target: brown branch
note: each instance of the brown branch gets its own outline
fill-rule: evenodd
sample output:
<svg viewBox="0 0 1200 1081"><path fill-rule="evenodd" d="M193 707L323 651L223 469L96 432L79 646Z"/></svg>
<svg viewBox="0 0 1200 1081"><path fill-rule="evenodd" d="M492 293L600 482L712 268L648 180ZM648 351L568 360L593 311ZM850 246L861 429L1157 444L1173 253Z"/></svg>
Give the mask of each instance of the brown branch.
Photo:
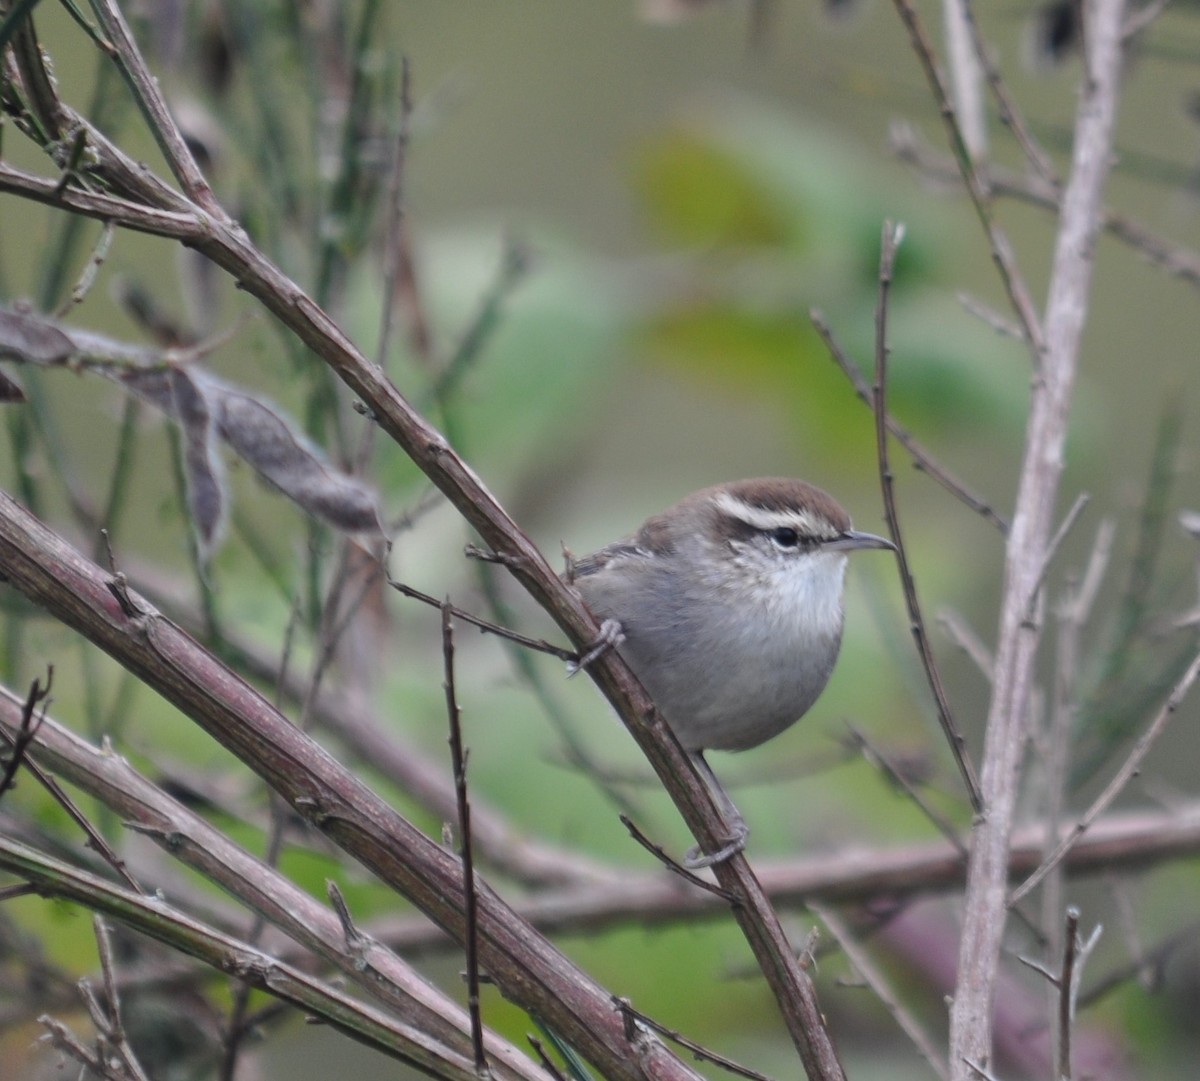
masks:
<svg viewBox="0 0 1200 1081"><path fill-rule="evenodd" d="M352 688L322 689L307 706L314 723L334 736L344 749L380 776L388 778L410 797L442 820L452 819L457 811L453 782L447 779L443 766L396 730L395 724L379 715L369 701ZM553 845L525 835L497 808L488 804L476 793L471 811L474 840L482 856L506 874L527 885L562 884L580 881L610 882L616 872L565 847ZM256 680L276 686L286 701L303 702L308 698L306 682L287 673L280 677L277 662L252 642L238 638L232 630L223 635L222 646L240 672ZM142 567L136 577L149 596L194 634L204 633L204 614L178 597L172 580ZM154 578L153 589L147 589L148 579Z"/></svg>
<svg viewBox="0 0 1200 1081"><path fill-rule="evenodd" d="M884 225L881 248L875 343L875 380L872 399L875 419L878 466L886 520L895 551L912 632L937 710L938 718L967 791L972 808L978 813L982 810L979 782L963 737L953 716L928 637L900 527L888 454L887 399L887 305L896 251L903 235L903 227L889 222Z"/></svg>
<svg viewBox="0 0 1200 1081"><path fill-rule="evenodd" d="M463 942L463 897L460 863L416 828L283 716L262 696L145 602L131 595L133 614L124 611L108 588L108 577L7 496L0 492L0 571L14 588L104 649L141 681L155 689L269 783L302 817ZM694 1078L694 1073L661 1047L635 1064L630 1061L619 1023L611 1016L610 995L538 934L494 893L480 886L480 961L507 995L545 1019L613 1077L644 1081L642 1070L663 1078Z"/></svg>
<svg viewBox="0 0 1200 1081"><path fill-rule="evenodd" d="M36 202L76 213L103 222L112 222L131 230L190 243L204 237L206 230L195 215L184 210L159 208L153 204L138 202L118 196L70 188L60 190L56 182L0 162L0 191L22 196Z"/></svg>
<svg viewBox="0 0 1200 1081"><path fill-rule="evenodd" d="M464 897L464 929L468 1012L470 1017L473 1052L476 1071L482 1081L491 1077L484 1046L480 1001L480 981L478 951L478 899L472 854L470 808L466 769L468 753L463 747L460 709L458 705L455 681L453 626L451 607L447 601L442 608L441 632L443 652L444 682L453 773L458 805L458 816Z"/></svg>
<svg viewBox="0 0 1200 1081"><path fill-rule="evenodd" d="M36 678L32 683L26 697L22 710L20 727L9 739L9 753L3 774L0 778L0 799L12 787L28 748L35 738L38 728L45 715L45 707L48 702L53 679L53 666L47 670L47 679L44 687ZM44 709L39 717L37 710L41 704Z"/></svg>
<svg viewBox="0 0 1200 1081"><path fill-rule="evenodd" d="M1058 1005L1057 1019L1058 1035L1057 1076L1062 1081L1070 1081L1072 1074L1071 1038L1074 1015L1075 989L1077 985L1075 968L1079 949L1079 909L1071 905L1066 911L1061 972L1057 979Z"/></svg>
<svg viewBox="0 0 1200 1081"><path fill-rule="evenodd" d="M876 904L883 900L898 902L917 895L961 892L966 872L962 857L950 843L940 840L885 848L860 848L823 857L759 862L757 871L775 906L788 911L813 901L832 904ZM518 903L520 914L546 934L582 934L630 924L648 926L722 917L728 908L722 899L694 890L683 890L674 876L661 873L643 874L628 872L619 884L547 890ZM1106 816L1095 824L1066 857L1062 868L1073 878L1155 866L1169 860L1195 858L1200 852L1200 802L1181 809ZM453 944L425 921L407 918L373 924L371 932L401 951L443 950ZM1015 882L1039 863L1047 843L1043 827L1029 827L1015 832L1008 867L1008 880Z"/></svg>
<svg viewBox="0 0 1200 1081"><path fill-rule="evenodd" d="M114 0L92 0L92 7L113 47L110 55L115 61L145 118L150 133L156 140L169 166L189 198L207 213L224 216L185 139L172 118L157 81L140 61L140 56L130 28Z"/></svg>
<svg viewBox="0 0 1200 1081"><path fill-rule="evenodd" d="M96 876L47 857L19 843L0 837L0 867L33 883L39 894L74 901L96 912L102 912L161 943L247 981L278 998L321 1018L323 1022L356 1040L440 1078L475 1081L472 1063L409 1023L350 997L341 991L180 912L160 899L117 887Z"/></svg>
<svg viewBox="0 0 1200 1081"><path fill-rule="evenodd" d="M40 762L120 815L127 827L147 837L180 862L211 879L248 908L281 929L304 949L295 961L307 960L310 951L354 980L390 1008L410 1018L426 1032L456 1049L464 1056L470 1056L469 1021L462 1009L375 939L351 939L339 908L332 912L283 875L230 840L202 818L167 795L111 750L93 747L47 716L39 727L32 753ZM498 1075L508 1081L545 1081L522 1054L490 1032L487 1047ZM0 688L0 734L9 737L19 730L22 702Z"/></svg>

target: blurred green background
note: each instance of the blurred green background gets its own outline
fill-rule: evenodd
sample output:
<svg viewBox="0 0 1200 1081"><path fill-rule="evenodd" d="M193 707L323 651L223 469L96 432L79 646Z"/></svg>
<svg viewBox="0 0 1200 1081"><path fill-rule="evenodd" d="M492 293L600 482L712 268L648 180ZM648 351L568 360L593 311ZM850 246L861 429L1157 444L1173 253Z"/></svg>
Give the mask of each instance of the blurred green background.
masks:
<svg viewBox="0 0 1200 1081"><path fill-rule="evenodd" d="M416 2L379 7L367 54L381 116L398 101L397 57L409 58L414 103L403 196L436 368L401 329L386 361L399 388L431 414L545 551L589 552L700 485L757 474L798 474L835 492L862 529L882 529L872 419L833 364L808 315L818 307L851 357L870 366L880 228L886 218L907 223L891 308L891 407L943 463L1006 516L1018 471L1030 363L1026 351L962 308L960 292L1002 311L1003 292L967 201L897 163L887 147L889 125L909 121L939 149L943 132L892 7L877 0L832 19L814 4L775 4L757 41L743 5L716 4L674 26L652 25L629 4ZM1082 568L1102 517L1118 521L1113 560L1085 643L1084 696L1125 705L1115 723L1138 721L1172 672L1179 639L1154 635L1195 602L1195 547L1174 516L1198 505L1195 347L1200 316L1193 288L1104 237L1080 369L1061 510L1084 490L1092 500L1050 574L1051 601ZM209 138L215 189L261 245L374 356L383 306L378 221L337 200L338 140L323 130L318 78L286 40L287 20L264 2L226 11L229 33L248 35L224 88L203 79L214 21L181 4L179 26L151 18L142 28L176 109ZM851 563L846 645L831 685L804 723L760 750L713 760L736 789L758 859L933 836L928 822L861 760L822 770L852 723L930 779L935 801L965 827L968 821L909 636L891 560L866 554ZM596 783L564 762L564 743L500 644L460 634L461 692L474 786L532 832L649 871ZM693 928L625 930L563 942L600 980L650 1014L770 1073L795 1069L771 1002L730 923ZM1128 72L1110 204L1179 246L1200 245L1196 184L1200 130L1189 110L1200 52L1200 20L1181 4L1152 28ZM143 332L113 301L114 289L137 286L178 317L235 334L210 363L225 378L260 390L325 437L315 404L327 385L315 362L289 344L224 280L201 318L194 268L168 243L119 233L98 282L72 322L132 339ZM988 685L934 621L950 609L992 641L1003 547L997 531L946 495L893 448L903 529L953 705L977 755ZM276 647L321 539L294 509L234 467L234 527L210 574L221 619ZM19 688L54 660L57 715L87 728L116 718L121 740L150 761L228 762L146 692L126 694L117 673L50 626L8 623L6 680ZM30 374L62 460L13 433L0 447L0 472L10 490L36 487L39 512L67 528L60 468L85 492L105 492L117 450L123 400L107 383L54 371ZM445 740L436 613L392 602L377 695L381 711L435 755ZM140 421L131 500L113 542L121 560L192 580L166 434L148 413ZM1197 1050L1195 1028L1171 1023L1199 1009L1195 944L1155 999L1130 985L1084 1022L1116 1031L1145 1076L1172 1077ZM981 11L983 28L1033 128L1064 169L1079 66L1029 64L1029 4L1004 2ZM867 991L837 985L847 966L832 958L821 969L822 992L855 1077L925 1076ZM443 507L398 538L390 569L409 584L477 610L485 604L458 519ZM0 196L0 284L6 299L57 300L42 255L60 242L63 218ZM533 662L578 741L612 770L637 769L638 754L591 686L541 657ZM1127 802L1195 793L1198 709L1188 704ZM1128 884L1147 942L1195 915L1195 864ZM61 12L47 5L40 29L67 97L84 107L96 84L94 53ZM1002 203L1000 213L1036 299L1045 295L1054 219L1043 211ZM436 366L453 356L516 244L526 262L449 396L438 399ZM424 485L396 448L379 444L371 474L389 514L415 504ZM687 838L668 802L649 786L631 789L643 829L678 851ZM1087 924L1118 921L1113 890L1072 885ZM906 991L940 1034L943 1008L912 968L895 962ZM555 632L504 578L494 581L526 631ZM131 108L112 122L123 146L158 162ZM492 993L484 1017L518 1040L529 1024ZM1097 974L1126 960L1128 944L1111 933L1090 962ZM359 911L385 910L394 902L347 872ZM329 863L299 854L293 871L319 893ZM996 159L1019 167L1013 141L993 122ZM40 157L10 137L4 153L33 168ZM98 228L86 225L72 267L84 259ZM1145 580L1141 608L1131 614L1129 582ZM799 912L789 922L798 942L814 920ZM268 1060L263 1076L309 1076ZM343 411L348 446L364 422ZM433 968L453 988L456 958Z"/></svg>

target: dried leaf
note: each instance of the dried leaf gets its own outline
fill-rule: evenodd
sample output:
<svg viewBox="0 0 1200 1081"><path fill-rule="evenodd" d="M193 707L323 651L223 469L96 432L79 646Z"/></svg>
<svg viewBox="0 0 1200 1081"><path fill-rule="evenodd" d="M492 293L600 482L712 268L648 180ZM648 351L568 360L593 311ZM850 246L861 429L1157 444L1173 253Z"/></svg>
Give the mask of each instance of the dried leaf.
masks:
<svg viewBox="0 0 1200 1081"><path fill-rule="evenodd" d="M321 450L305 437L274 404L238 389L190 365L185 395L196 394L202 398L214 431L266 481L306 511L345 532L376 532L382 530L375 492L358 480L331 467ZM189 403L180 400L172 387L172 377L162 370L124 371L119 378L131 391L185 425L179 409ZM204 468L199 456L205 447L211 454L211 438L206 444L197 431L194 449L189 435L184 444L196 453L197 483Z"/></svg>
<svg viewBox="0 0 1200 1081"><path fill-rule="evenodd" d="M0 403L19 403L27 400L21 384L4 373L0 371Z"/></svg>
<svg viewBox="0 0 1200 1081"><path fill-rule="evenodd" d="M218 424L222 435L232 448L265 479L307 511L339 529L349 532L378 531L381 527L375 495L357 479L332 469L320 450L286 420L271 404L226 386L221 394Z"/></svg>
<svg viewBox="0 0 1200 1081"><path fill-rule="evenodd" d="M189 369L180 367L169 370L169 381L173 414L179 426L182 438L183 460L189 515L203 556L207 559L219 544L224 531L228 501L225 475L216 446L217 432L213 417L206 378L196 378Z"/></svg>
<svg viewBox="0 0 1200 1081"><path fill-rule="evenodd" d="M121 371L113 376L124 386L144 401L174 418L175 414L174 398L169 375L166 369L130 369Z"/></svg>
<svg viewBox="0 0 1200 1081"><path fill-rule="evenodd" d="M24 363L47 365L65 364L76 350L68 335L46 323L44 319L9 310L0 309L0 358L15 360Z"/></svg>

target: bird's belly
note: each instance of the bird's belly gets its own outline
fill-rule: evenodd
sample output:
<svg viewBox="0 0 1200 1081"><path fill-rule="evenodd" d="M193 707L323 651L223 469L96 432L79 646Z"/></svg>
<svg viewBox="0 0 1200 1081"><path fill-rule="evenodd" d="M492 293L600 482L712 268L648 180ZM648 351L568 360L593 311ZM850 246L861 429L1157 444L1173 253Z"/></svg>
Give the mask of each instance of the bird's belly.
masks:
<svg viewBox="0 0 1200 1081"><path fill-rule="evenodd" d="M674 665L639 665L636 650L621 648L686 749L742 750L759 745L792 725L808 710L825 687L838 652L840 633L807 642L803 649L779 650L776 643L759 641L745 644L751 648L731 648L731 643L722 643L723 647L697 651L690 662L677 657Z"/></svg>

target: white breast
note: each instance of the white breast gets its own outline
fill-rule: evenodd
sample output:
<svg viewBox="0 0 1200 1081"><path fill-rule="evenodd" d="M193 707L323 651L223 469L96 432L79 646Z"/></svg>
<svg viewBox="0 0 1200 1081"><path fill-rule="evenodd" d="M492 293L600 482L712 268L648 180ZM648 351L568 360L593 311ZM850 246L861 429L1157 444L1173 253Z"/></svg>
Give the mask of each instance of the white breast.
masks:
<svg viewBox="0 0 1200 1081"><path fill-rule="evenodd" d="M681 590L677 575L648 574L641 589L623 590L619 600L597 583L580 582L587 600L597 614L619 620L627 636L620 649L688 749L745 749L766 741L794 723L808 710L826 685L840 647L843 620L842 597L846 557L839 552L816 552L785 560L755 561L740 573L691 583Z"/></svg>

